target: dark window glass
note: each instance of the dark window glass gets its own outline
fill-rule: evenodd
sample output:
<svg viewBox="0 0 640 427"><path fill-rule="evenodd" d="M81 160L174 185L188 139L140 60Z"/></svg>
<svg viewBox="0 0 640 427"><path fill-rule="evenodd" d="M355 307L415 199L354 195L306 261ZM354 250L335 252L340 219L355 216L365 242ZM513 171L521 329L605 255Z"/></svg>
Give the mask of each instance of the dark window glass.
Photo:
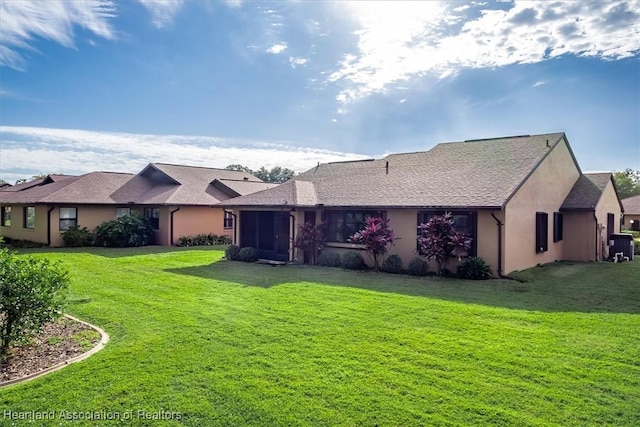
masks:
<svg viewBox="0 0 640 427"><path fill-rule="evenodd" d="M116 210L116 218L119 218L125 216L130 216L131 214L131 208L127 207L117 207Z"/></svg>
<svg viewBox="0 0 640 427"><path fill-rule="evenodd" d="M377 211L326 211L325 213L327 225L327 242L347 243L350 236L363 229L367 218L378 216L383 217L383 212Z"/></svg>
<svg viewBox="0 0 640 427"><path fill-rule="evenodd" d="M562 241L563 239L563 214L558 212L555 212L553 217L554 219L554 242Z"/></svg>
<svg viewBox="0 0 640 427"><path fill-rule="evenodd" d="M35 216L36 214L35 207L24 207L23 227L29 229L34 229L35 227Z"/></svg>
<svg viewBox="0 0 640 427"><path fill-rule="evenodd" d="M477 214L473 211L448 211L451 213L454 221L454 230L460 232L465 233L472 238L471 247L468 252L468 256L476 256L477 252ZM423 224L429 221L432 217L445 214L447 211L437 210L431 210L427 211L419 211L417 218L417 225ZM417 230L417 237L419 237L421 232L419 228Z"/></svg>
<svg viewBox="0 0 640 427"><path fill-rule="evenodd" d="M147 219L154 230L159 230L159 208L145 208L144 211L144 215L146 219Z"/></svg>
<svg viewBox="0 0 640 427"><path fill-rule="evenodd" d="M233 214L230 212L225 211L224 214L223 226L225 229L229 229L233 228Z"/></svg>
<svg viewBox="0 0 640 427"><path fill-rule="evenodd" d="M544 212L536 212L536 253L546 252L548 249L548 214Z"/></svg>
<svg viewBox="0 0 640 427"><path fill-rule="evenodd" d="M69 229L70 227L77 226L77 208L72 208L64 207L66 208L61 207L59 210L59 230L63 231Z"/></svg>
<svg viewBox="0 0 640 427"><path fill-rule="evenodd" d="M4 206L3 208L2 206L1 216L2 214L1 222L2 226L9 227L11 226L11 207L9 206Z"/></svg>

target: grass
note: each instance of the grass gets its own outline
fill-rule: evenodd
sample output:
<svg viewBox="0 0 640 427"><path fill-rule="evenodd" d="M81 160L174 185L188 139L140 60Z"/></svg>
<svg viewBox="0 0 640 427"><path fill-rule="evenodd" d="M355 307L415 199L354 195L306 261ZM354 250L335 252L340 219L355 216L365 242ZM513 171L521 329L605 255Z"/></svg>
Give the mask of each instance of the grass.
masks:
<svg viewBox="0 0 640 427"><path fill-rule="evenodd" d="M154 425L144 417L174 417L163 424L195 426L264 425L372 426L377 425L582 425L640 426L640 263L555 264L518 273L518 279L479 282L391 275L326 268L287 266L274 267L219 260L224 253L213 248L149 248L140 249L32 250L23 252L63 260L72 276L70 313L104 328L112 337L106 348L89 359L32 382L0 390L0 407L15 411L60 411L119 415L132 420L104 421L99 425ZM94 421L78 420L72 425L95 425ZM59 425L59 418L43 425Z"/></svg>

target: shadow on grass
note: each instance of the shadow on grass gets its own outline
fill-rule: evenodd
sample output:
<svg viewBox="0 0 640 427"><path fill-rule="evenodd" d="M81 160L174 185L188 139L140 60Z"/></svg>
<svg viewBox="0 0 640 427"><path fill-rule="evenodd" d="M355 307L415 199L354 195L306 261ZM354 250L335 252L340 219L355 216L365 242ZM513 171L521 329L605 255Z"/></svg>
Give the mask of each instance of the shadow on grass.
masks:
<svg viewBox="0 0 640 427"><path fill-rule="evenodd" d="M221 246L197 246L185 247L171 246L171 247L156 245L147 245L149 246L124 248L92 247L80 247L76 248L68 247L50 248L52 247L30 248L13 248L9 247L9 250L25 255L34 254L83 254L96 255L111 258L117 258L141 256L159 254L166 254L197 250L205 250L220 251L225 249L227 245Z"/></svg>
<svg viewBox="0 0 640 427"><path fill-rule="evenodd" d="M283 284L304 283L325 286L335 286L419 297L435 298L444 300L513 309L550 312L619 313L640 314L640 262L622 264L602 263L557 263L520 272L518 279L525 282L505 279L484 281L474 281L368 272L347 271L342 269L294 265L274 266L243 263L224 260L207 265L164 270L173 273L255 287L269 288Z"/></svg>

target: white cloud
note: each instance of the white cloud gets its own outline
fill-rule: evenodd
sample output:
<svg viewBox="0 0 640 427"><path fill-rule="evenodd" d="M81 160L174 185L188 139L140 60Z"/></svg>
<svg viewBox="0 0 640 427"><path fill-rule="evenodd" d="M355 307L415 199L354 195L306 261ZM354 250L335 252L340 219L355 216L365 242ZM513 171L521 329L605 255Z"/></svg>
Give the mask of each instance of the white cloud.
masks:
<svg viewBox="0 0 640 427"><path fill-rule="evenodd" d="M301 172L321 163L333 161L362 159L367 156L298 146L288 143L195 136L116 133L79 130L0 126L1 155L0 160L0 179L10 182L42 173L56 173L79 174L95 171L107 171L136 173L149 162L157 162L223 168L230 164L243 164L251 168L282 166Z"/></svg>
<svg viewBox="0 0 640 427"><path fill-rule="evenodd" d="M291 57L290 55L289 60L291 67L295 69L299 66L304 66L308 63L308 59L299 57Z"/></svg>
<svg viewBox="0 0 640 427"><path fill-rule="evenodd" d="M40 37L48 39L67 47L74 47L74 26L83 27L98 36L107 39L116 39L115 33L110 23L110 19L116 15L116 7L114 1L104 0L70 1L66 0L22 0L20 1L0 1L0 66L6 66L18 69L23 69L25 65L24 50L35 50L32 44L34 38Z"/></svg>
<svg viewBox="0 0 640 427"><path fill-rule="evenodd" d="M343 56L338 69L329 74L328 82L337 82L342 88L336 99L341 103L346 104L376 92L385 92L395 83L426 75L439 79L454 75L464 68L482 68L539 62L566 54L612 60L631 57L640 53L640 2L615 0L610 2L592 1L528 1L514 0L511 4L491 5L475 2L463 5L449 2L342 2L337 4L341 13L348 12L356 24L357 50Z"/></svg>
<svg viewBox="0 0 640 427"><path fill-rule="evenodd" d="M184 0L137 0L151 13L153 22L156 27L161 28L171 23L175 15L182 6Z"/></svg>
<svg viewBox="0 0 640 427"><path fill-rule="evenodd" d="M278 54L282 52L287 49L287 43L285 42L279 42L266 49L266 52L269 53L274 54Z"/></svg>
<svg viewBox="0 0 640 427"><path fill-rule="evenodd" d="M547 84L547 82L545 81L539 81L535 82L532 86L532 87L536 87L541 86Z"/></svg>

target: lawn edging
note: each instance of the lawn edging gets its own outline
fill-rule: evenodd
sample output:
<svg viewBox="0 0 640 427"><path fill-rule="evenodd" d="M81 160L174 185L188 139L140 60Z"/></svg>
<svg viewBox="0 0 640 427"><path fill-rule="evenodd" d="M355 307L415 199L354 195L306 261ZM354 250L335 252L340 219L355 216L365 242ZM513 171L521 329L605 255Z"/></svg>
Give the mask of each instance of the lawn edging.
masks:
<svg viewBox="0 0 640 427"><path fill-rule="evenodd" d="M67 314L63 316L79 323L86 325L100 333L101 337L100 341L92 348L88 351L52 366L22 377L0 382L0 389L13 385L33 380L40 377L63 368L74 363L84 360L101 350L102 350L109 340L109 335L102 329L96 326Z"/></svg>

